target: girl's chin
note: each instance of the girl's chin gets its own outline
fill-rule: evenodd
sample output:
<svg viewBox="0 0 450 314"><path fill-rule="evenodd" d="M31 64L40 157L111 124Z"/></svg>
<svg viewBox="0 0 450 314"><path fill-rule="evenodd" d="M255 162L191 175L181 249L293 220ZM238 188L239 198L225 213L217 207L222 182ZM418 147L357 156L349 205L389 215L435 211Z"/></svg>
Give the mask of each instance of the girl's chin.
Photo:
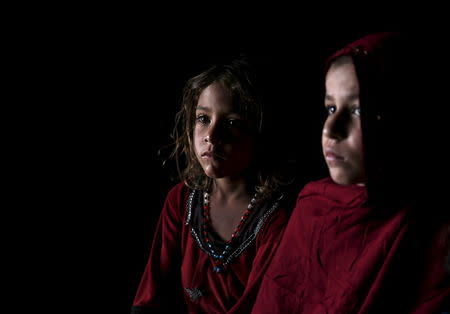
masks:
<svg viewBox="0 0 450 314"><path fill-rule="evenodd" d="M220 169L213 168L209 166L204 168L205 175L212 179L216 179L220 178L225 176L224 175L222 171L220 171Z"/></svg>
<svg viewBox="0 0 450 314"><path fill-rule="evenodd" d="M330 176L335 183L342 185L359 185L364 186L365 184L365 180L363 179L359 179L354 176L353 176L339 172L336 172L330 171Z"/></svg>
<svg viewBox="0 0 450 314"><path fill-rule="evenodd" d="M233 174L228 171L224 170L226 169L211 168L207 167L208 168L204 168L205 175L212 179L219 179L229 177L229 178L234 177Z"/></svg>

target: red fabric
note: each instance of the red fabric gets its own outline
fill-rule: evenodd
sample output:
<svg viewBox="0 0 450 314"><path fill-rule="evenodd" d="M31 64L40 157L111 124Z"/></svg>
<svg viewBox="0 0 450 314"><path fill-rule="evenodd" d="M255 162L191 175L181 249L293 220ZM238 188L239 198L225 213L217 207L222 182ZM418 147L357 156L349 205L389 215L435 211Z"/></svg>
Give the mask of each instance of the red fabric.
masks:
<svg viewBox="0 0 450 314"><path fill-rule="evenodd" d="M329 65L332 61L341 56L346 55L351 55L360 54L364 55L371 54L376 50L382 49L386 41L393 38L400 36L400 33L388 32L379 32L381 33L376 33L365 36L347 45L343 48L339 50L335 53L325 62Z"/></svg>
<svg viewBox="0 0 450 314"><path fill-rule="evenodd" d="M148 263L136 296L133 305L148 308L153 313L163 312L172 313L249 313L256 297L261 281L281 238L284 227L287 222L287 216L283 210L279 209L274 212L259 232L254 243L247 247L230 265L231 269L223 273L213 273L212 259L205 252L201 251L190 232L190 226L185 226L188 189L182 184L178 184L169 192L160 217ZM205 294L194 303L183 289L201 288Z"/></svg>
<svg viewBox="0 0 450 314"><path fill-rule="evenodd" d="M252 313L309 313L434 313L445 308L444 304L450 297L449 275L444 268L445 248L436 240L439 234L436 229L424 227L417 228L423 221L416 225L414 215L409 208L395 211L370 208L366 205L367 193L366 188L358 186L342 186L336 184L329 178L307 184L299 196L298 201L284 234L277 253L265 276Z"/></svg>

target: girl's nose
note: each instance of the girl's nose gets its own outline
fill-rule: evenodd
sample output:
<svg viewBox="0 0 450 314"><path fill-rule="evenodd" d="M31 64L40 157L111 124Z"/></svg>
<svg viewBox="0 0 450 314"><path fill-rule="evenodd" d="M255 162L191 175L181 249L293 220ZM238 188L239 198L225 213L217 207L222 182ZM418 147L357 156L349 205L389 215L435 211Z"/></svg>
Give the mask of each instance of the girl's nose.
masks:
<svg viewBox="0 0 450 314"><path fill-rule="evenodd" d="M325 123L323 129L323 135L331 139L341 140L347 136L347 132L349 120L349 117L346 116L345 112L337 112L330 116L329 115Z"/></svg>
<svg viewBox="0 0 450 314"><path fill-rule="evenodd" d="M215 145L220 141L221 134L220 125L217 123L211 123L209 126L208 130L204 139L205 142L208 143Z"/></svg>

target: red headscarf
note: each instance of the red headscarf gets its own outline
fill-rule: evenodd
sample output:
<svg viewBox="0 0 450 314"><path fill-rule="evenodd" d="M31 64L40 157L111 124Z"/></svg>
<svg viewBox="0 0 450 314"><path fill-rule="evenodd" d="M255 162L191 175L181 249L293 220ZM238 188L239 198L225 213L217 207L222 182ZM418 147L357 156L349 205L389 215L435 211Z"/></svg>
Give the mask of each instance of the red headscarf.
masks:
<svg viewBox="0 0 450 314"><path fill-rule="evenodd" d="M372 34L364 37L349 44L332 55L326 62L326 71L337 58L345 55L351 57L354 63L360 87L360 104L362 112L362 124L366 166L366 171L368 178L369 197L373 202L389 203L410 201L418 195L418 191L422 189L418 184L417 180L425 180L428 169L423 160L427 160L426 136L434 137L431 133L427 134L423 126L428 124L423 113L423 101L427 96L428 90L423 88L423 78L420 71L420 50L415 48L417 41L409 34L383 32Z"/></svg>

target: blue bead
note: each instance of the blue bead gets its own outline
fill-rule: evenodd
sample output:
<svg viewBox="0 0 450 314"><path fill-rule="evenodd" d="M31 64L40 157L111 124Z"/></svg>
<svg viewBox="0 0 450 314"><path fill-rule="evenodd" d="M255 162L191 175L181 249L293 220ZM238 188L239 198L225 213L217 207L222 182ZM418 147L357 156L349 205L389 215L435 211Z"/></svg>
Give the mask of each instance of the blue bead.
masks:
<svg viewBox="0 0 450 314"><path fill-rule="evenodd" d="M226 245L225 248L225 250L229 250L231 247L232 246Z"/></svg>
<svg viewBox="0 0 450 314"><path fill-rule="evenodd" d="M224 259L224 255L220 255L219 258L220 259Z"/></svg>
<svg viewBox="0 0 450 314"><path fill-rule="evenodd" d="M222 271L222 268L218 266L216 266L213 268L214 272L218 272L217 273Z"/></svg>

